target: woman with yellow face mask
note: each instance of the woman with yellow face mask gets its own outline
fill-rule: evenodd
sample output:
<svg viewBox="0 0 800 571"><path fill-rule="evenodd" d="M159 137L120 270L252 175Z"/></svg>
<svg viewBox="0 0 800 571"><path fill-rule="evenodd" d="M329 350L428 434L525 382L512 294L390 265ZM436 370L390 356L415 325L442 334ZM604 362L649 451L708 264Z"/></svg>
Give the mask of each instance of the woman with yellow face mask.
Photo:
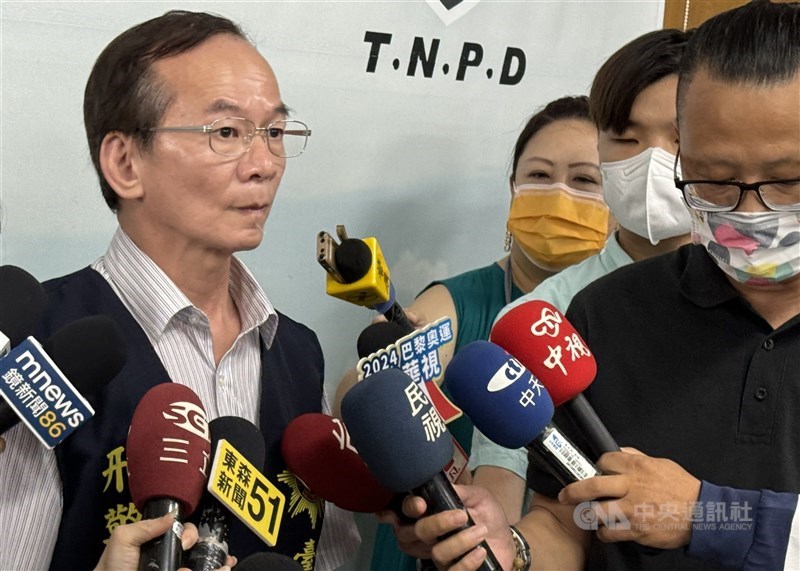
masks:
<svg viewBox="0 0 800 571"><path fill-rule="evenodd" d="M471 341L487 338L496 315L503 306L532 290L541 282L566 267L579 262L596 253L602 248L609 230L608 209L603 201L597 144L597 131L590 118L587 97L565 97L550 103L529 119L519 136L515 146L510 179L511 200L506 237L507 256L488 266L430 284L407 309L407 315L414 325L421 326L443 317L451 318L455 342L442 348L439 357L442 368L446 367L455 352ZM391 526L381 525L377 530L371 567L373 571L416 571L416 560L400 552ZM469 455L474 427L466 415L448 424L448 429ZM347 385L343 382L336 395L343 395Z"/></svg>

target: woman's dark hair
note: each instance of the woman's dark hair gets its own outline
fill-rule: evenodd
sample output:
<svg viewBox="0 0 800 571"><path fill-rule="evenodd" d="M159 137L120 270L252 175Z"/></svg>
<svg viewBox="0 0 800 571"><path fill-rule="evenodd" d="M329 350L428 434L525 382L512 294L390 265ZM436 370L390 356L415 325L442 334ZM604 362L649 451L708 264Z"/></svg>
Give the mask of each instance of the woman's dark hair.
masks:
<svg viewBox="0 0 800 571"><path fill-rule="evenodd" d="M157 126L170 104L172 95L153 69L152 64L158 60L183 53L216 35L227 34L239 37L249 42L241 28L226 18L211 14L175 10L140 24L120 34L106 47L95 62L84 92L84 121L91 158L98 176L103 197L113 212L118 208L118 197L103 175L99 158L102 141L109 132L117 131L134 136L143 149L149 149L152 142L152 134L147 128Z"/></svg>
<svg viewBox="0 0 800 571"><path fill-rule="evenodd" d="M601 67L596 74L590 92L590 110L592 119L599 130L604 131L609 130L620 135L630 125L630 114L634 101L644 89L664 78L679 72L681 59L688 40L692 32L685 32L675 29L664 29L647 33L633 40L615 52Z"/></svg>
<svg viewBox="0 0 800 571"><path fill-rule="evenodd" d="M591 122L589 111L589 102L587 96L566 96L549 103L529 119L519 135L515 147L512 166L511 179L515 178L518 162L528 142L543 128L559 120L576 119Z"/></svg>
<svg viewBox="0 0 800 571"><path fill-rule="evenodd" d="M678 109L679 115L686 90L697 70L703 68L711 78L732 84L746 84L766 86L789 81L795 78L800 70L800 3L774 3L767 0L755 0L747 4L720 14L703 23L688 43L681 67L678 88Z"/></svg>

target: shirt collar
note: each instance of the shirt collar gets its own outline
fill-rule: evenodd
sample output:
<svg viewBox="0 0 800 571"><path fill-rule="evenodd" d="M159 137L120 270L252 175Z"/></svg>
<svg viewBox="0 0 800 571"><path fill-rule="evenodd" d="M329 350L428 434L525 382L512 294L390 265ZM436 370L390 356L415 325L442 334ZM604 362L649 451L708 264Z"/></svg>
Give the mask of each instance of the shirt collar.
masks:
<svg viewBox="0 0 800 571"><path fill-rule="evenodd" d="M733 299L740 297L738 292L730 283L724 273L713 260L702 245L688 245L681 247L688 251L684 268L679 280L679 288L683 295L698 306L708 308L720 305Z"/></svg>
<svg viewBox="0 0 800 571"><path fill-rule="evenodd" d="M158 339L174 317L183 311L191 308L197 310L186 296L151 258L135 245L122 228L118 228L102 261L105 268L119 296L151 339ZM277 328L278 316L266 295L249 270L236 257L232 257L229 291L239 311L242 325L241 335L259 327L263 341L268 349L271 345Z"/></svg>

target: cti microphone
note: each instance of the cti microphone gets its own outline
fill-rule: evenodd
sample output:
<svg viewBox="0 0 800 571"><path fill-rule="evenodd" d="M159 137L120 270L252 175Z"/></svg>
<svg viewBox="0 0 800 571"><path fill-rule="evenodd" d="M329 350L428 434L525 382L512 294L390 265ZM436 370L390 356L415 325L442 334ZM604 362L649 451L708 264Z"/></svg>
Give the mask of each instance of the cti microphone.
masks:
<svg viewBox="0 0 800 571"><path fill-rule="evenodd" d="M576 423L592 452L599 457L605 452L620 451L618 445L582 393L593 381L597 372L596 361L581 337L558 309L543 300L532 300L511 309L494 324L490 334L490 340L509 352L538 377L550 394L555 406L563 405L565 410Z"/></svg>
<svg viewBox="0 0 800 571"><path fill-rule="evenodd" d="M30 376L29 385L37 387L42 400L63 423L65 431L56 437L59 442L70 432L89 419L78 402L82 395L92 394L110 382L125 365L127 353L127 346L120 330L114 321L104 315L93 315L76 320L60 328L39 347L32 336L16 345L20 348L29 347L28 354L36 353L36 363L32 358L26 361L18 359L26 365L18 369L18 373ZM4 433L22 419L5 399L0 398L0 434ZM0 361L0 369L16 369L16 365L11 356ZM56 366L46 377L40 366L44 361L53 362ZM23 407L24 414L29 414L31 410ZM50 424L51 435L56 424ZM26 371L28 364L35 368ZM39 373L33 377L33 371Z"/></svg>
<svg viewBox="0 0 800 571"><path fill-rule="evenodd" d="M311 493L345 510L363 513L372 513L386 509L395 494L379 483L367 467L350 440L350 436L341 420L322 413L307 413L293 419L284 430L281 442L281 453L288 467Z"/></svg>
<svg viewBox="0 0 800 571"><path fill-rule="evenodd" d="M525 447L564 485L599 475L600 471L594 465L551 421L555 408L547 390L535 375L499 346L487 341L479 340L467 344L454 356L445 372L445 377L454 399L481 432L494 442L510 449Z"/></svg>
<svg viewBox="0 0 800 571"><path fill-rule="evenodd" d="M409 376L397 369L386 369L366 378L352 387L345 395L341 404L342 415L354 443L369 469L381 484L398 493L410 491L424 499L428 506L428 513L437 513L451 509L466 510L443 470L453 456L453 444L444 422L423 391ZM502 569L485 540L481 545L487 552L486 558L479 568L482 571L498 571ZM446 536L475 525L468 513L468 523Z"/></svg>
<svg viewBox="0 0 800 571"><path fill-rule="evenodd" d="M165 534L142 545L139 560L139 571L155 570L172 571L180 567L182 523L197 507L206 484L210 453L209 431L204 410L198 396L188 386L167 382L151 388L142 398L134 412L126 444L127 465L130 491L134 503L146 520L172 513L176 515L175 524Z"/></svg>
<svg viewBox="0 0 800 571"><path fill-rule="evenodd" d="M394 322L404 328L404 335L414 330L401 306L396 302L394 287L390 280L389 272L376 238L346 238L339 244L334 254L334 260L343 281L340 283L328 276L326 283L326 293L353 303L370 307L383 314L390 322Z"/></svg>
<svg viewBox="0 0 800 571"><path fill-rule="evenodd" d="M235 571L303 571L303 568L299 562L294 560L287 556L281 554L268 552L262 552L251 555L239 563L235 567Z"/></svg>
<svg viewBox="0 0 800 571"><path fill-rule="evenodd" d="M11 265L2 265L0 269L0 358L7 354L10 349L32 334L44 310L47 299L46 294L41 284L30 274L21 268Z"/></svg>
<svg viewBox="0 0 800 571"><path fill-rule="evenodd" d="M228 542L230 519L230 511L212 495L207 490L203 495L198 526L199 539L190 552L188 567L193 571L212 571L223 566L229 553ZM251 422L241 417L225 416L216 418L209 423L209 430L211 438L211 453L212 459L217 453L217 447L220 440L226 440L245 458L252 464L258 467L263 467L265 458L265 442L260 430Z"/></svg>

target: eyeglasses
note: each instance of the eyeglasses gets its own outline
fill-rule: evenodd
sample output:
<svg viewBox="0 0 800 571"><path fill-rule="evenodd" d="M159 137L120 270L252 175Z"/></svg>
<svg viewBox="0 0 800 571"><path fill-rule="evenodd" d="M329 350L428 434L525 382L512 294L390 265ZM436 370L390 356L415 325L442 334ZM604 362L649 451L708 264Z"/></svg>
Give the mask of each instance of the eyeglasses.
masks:
<svg viewBox="0 0 800 571"><path fill-rule="evenodd" d="M774 211L800 211L800 178L788 179L780 179L747 183L736 181L693 180L680 180L677 173L678 155L675 162L674 171L674 182L676 187L681 190L688 206L696 210L708 212L726 212L735 210L740 203L746 191L754 191L762 204L767 208Z"/></svg>
<svg viewBox="0 0 800 571"><path fill-rule="evenodd" d="M289 158L301 155L306 148L308 137L312 134L305 123L295 120L282 120L274 122L265 127L256 127L254 123L248 119L233 117L217 119L208 125L192 126L154 127L147 130L153 132L196 132L209 134L209 147L217 154L230 157L237 157L246 153L250 148L256 134L260 134L265 141L271 153L279 157Z"/></svg>

